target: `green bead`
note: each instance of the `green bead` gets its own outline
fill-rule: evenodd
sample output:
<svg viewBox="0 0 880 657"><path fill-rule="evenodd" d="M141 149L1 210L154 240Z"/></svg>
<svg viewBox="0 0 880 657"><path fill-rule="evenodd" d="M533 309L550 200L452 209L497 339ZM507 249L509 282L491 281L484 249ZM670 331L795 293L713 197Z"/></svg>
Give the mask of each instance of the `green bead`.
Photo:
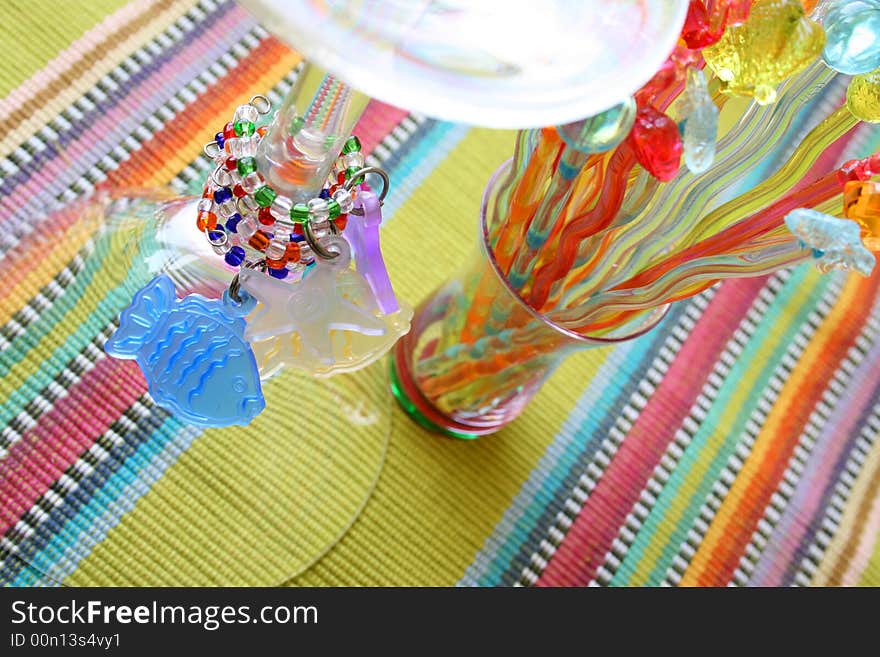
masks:
<svg viewBox="0 0 880 657"><path fill-rule="evenodd" d="M237 160L237 169L239 174L243 177L256 171L257 165L255 158L247 156L248 157L243 157Z"/></svg>
<svg viewBox="0 0 880 657"><path fill-rule="evenodd" d="M340 207L338 202L334 199L329 199L328 204L329 218L333 219L337 218L340 214Z"/></svg>
<svg viewBox="0 0 880 657"><path fill-rule="evenodd" d="M350 167L345 170L346 180L352 180L353 176L361 170L358 168ZM361 184L364 180L364 176L359 176L359 178L353 181L353 184Z"/></svg>
<svg viewBox="0 0 880 657"><path fill-rule="evenodd" d="M234 129L236 136L240 137L245 136L250 136L254 134L256 128L254 123L249 121L241 121L234 123Z"/></svg>
<svg viewBox="0 0 880 657"><path fill-rule="evenodd" d="M267 207L271 206L277 195L274 189L265 185L257 189L254 194L254 198L259 206L263 207Z"/></svg>
<svg viewBox="0 0 880 657"><path fill-rule="evenodd" d="M299 116L295 116L291 121L289 128L289 133L292 135L296 135L300 131L304 124L304 119Z"/></svg>
<svg viewBox="0 0 880 657"><path fill-rule="evenodd" d="M292 221L301 224L308 220L309 214L308 206L303 203L296 203L291 209L289 214Z"/></svg>
<svg viewBox="0 0 880 657"><path fill-rule="evenodd" d="M361 151L361 144L357 136L353 135L348 138L343 146L342 150L343 154Z"/></svg>

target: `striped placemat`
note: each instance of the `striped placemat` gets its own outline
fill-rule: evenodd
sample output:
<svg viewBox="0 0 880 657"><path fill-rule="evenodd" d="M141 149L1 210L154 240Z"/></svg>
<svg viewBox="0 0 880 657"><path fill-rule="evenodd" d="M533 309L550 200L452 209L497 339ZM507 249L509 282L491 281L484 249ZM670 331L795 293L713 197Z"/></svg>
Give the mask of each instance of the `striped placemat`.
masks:
<svg viewBox="0 0 880 657"><path fill-rule="evenodd" d="M0 306L0 581L12 585L182 584L405 585L699 585L880 584L880 416L880 348L876 278L821 276L807 266L765 278L728 282L675 307L659 329L632 343L570 357L519 421L498 435L467 443L428 435L394 408L391 439L376 489L350 531L313 565L300 555L320 551L357 508L380 454L364 445L363 466L311 484L298 466L304 450L332 461L340 428L316 422L306 428L290 404L272 403L253 428L203 431L182 425L152 403L137 367L105 357L101 348L133 274L102 258L95 227L74 210L61 211L49 226L39 218L98 188L191 187L208 169L200 147L242 100L267 89L277 102L294 82L300 57L271 37L237 4L212 0L96 0L62 3L40 0L7 8L0 30L8 50L20 53L0 65L1 267L5 273ZM511 152L513 134L436 122L372 101L356 131L393 178L382 242L398 289L412 303L422 298L460 263L473 244L480 193L489 175ZM304 481L294 492L264 482Z"/></svg>

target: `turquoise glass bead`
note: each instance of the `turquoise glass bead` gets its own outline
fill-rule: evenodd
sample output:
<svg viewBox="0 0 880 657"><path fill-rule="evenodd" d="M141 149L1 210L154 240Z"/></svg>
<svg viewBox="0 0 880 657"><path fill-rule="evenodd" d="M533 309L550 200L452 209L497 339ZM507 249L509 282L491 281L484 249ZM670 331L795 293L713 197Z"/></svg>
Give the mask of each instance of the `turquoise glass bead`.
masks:
<svg viewBox="0 0 880 657"><path fill-rule="evenodd" d="M558 126L557 130L568 146L581 152L590 153L606 152L620 144L628 135L634 124L637 109L635 100L631 97L623 102L597 115L569 124Z"/></svg>
<svg viewBox="0 0 880 657"><path fill-rule="evenodd" d="M826 43L822 58L828 66L841 73L852 75L865 73L880 67L880 0L834 0L829 4L823 23L826 33Z"/></svg>

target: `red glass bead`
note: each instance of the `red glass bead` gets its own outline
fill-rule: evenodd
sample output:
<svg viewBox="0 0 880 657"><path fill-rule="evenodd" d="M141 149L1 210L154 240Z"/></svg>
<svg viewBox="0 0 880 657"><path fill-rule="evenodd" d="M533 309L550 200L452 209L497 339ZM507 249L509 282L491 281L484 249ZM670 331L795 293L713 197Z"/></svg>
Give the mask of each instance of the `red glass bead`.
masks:
<svg viewBox="0 0 880 657"><path fill-rule="evenodd" d="M210 189L210 187L206 186L203 189L202 199L203 198L213 198L213 190Z"/></svg>
<svg viewBox="0 0 880 657"><path fill-rule="evenodd" d="M214 212L201 211L197 213L197 226L199 231L212 230L216 229L217 223L217 218Z"/></svg>
<svg viewBox="0 0 880 657"><path fill-rule="evenodd" d="M226 144L227 146L230 139L235 139L237 136L235 132L233 122L228 122L225 126L223 132L224 140L226 140Z"/></svg>
<svg viewBox="0 0 880 657"><path fill-rule="evenodd" d="M343 231L347 225L348 214L342 214L333 221L339 231Z"/></svg>
<svg viewBox="0 0 880 657"><path fill-rule="evenodd" d="M237 170L237 159L230 157L226 159L225 164L226 171L232 171Z"/></svg>
<svg viewBox="0 0 880 657"><path fill-rule="evenodd" d="M862 180L865 178L862 164L860 160L850 160L845 163L838 169L837 176L838 181L841 186L845 185L849 182Z"/></svg>
<svg viewBox="0 0 880 657"><path fill-rule="evenodd" d="M285 257L287 261L291 261L298 262L300 258L300 245L296 242L289 242L286 248Z"/></svg>
<svg viewBox="0 0 880 657"><path fill-rule="evenodd" d="M258 230L249 240L248 243L251 247L259 251L263 251L268 246L270 239L268 235L262 230Z"/></svg>
<svg viewBox="0 0 880 657"><path fill-rule="evenodd" d="M304 235L304 230L303 225L299 223L295 223L294 226L293 230L294 234L300 235Z"/></svg>
<svg viewBox="0 0 880 657"><path fill-rule="evenodd" d="M267 225L271 225L275 223L275 219L271 212L269 207L261 207L258 212L258 219L262 224Z"/></svg>
<svg viewBox="0 0 880 657"><path fill-rule="evenodd" d="M281 269L285 267L286 263L286 259L273 259L267 258L266 263L267 267L274 269Z"/></svg>
<svg viewBox="0 0 880 657"><path fill-rule="evenodd" d="M648 106L639 110L630 137L633 145L636 158L640 165L658 180L665 182L673 179L679 171L683 145L677 124L669 117L655 108Z"/></svg>
<svg viewBox="0 0 880 657"><path fill-rule="evenodd" d="M237 198L241 198L247 195L247 193L244 189L241 184L236 184L233 188L233 195Z"/></svg>
<svg viewBox="0 0 880 657"><path fill-rule="evenodd" d="M714 44L723 36L723 28L713 31L710 24L709 14L702 0L691 0L686 19L681 35L688 48L698 50Z"/></svg>
<svg viewBox="0 0 880 657"><path fill-rule="evenodd" d="M261 137L265 136L265 135L268 131L268 126L264 126L257 127L257 134Z"/></svg>
<svg viewBox="0 0 880 657"><path fill-rule="evenodd" d="M346 181L346 175L344 171L340 172L337 176L337 184L339 185L343 185Z"/></svg>

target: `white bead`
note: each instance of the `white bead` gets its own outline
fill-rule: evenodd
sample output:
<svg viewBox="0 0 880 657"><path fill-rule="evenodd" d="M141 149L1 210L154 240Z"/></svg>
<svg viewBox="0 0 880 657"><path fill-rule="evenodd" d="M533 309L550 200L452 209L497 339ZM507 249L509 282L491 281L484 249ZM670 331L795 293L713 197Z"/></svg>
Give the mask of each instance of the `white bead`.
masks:
<svg viewBox="0 0 880 657"><path fill-rule="evenodd" d="M231 140L230 153L234 158L239 159L243 157L252 157L256 154L257 146L257 140L249 137L243 137L233 140Z"/></svg>
<svg viewBox="0 0 880 657"><path fill-rule="evenodd" d="M303 241L299 243L300 249L300 261L305 264L306 264L314 260L314 256L312 253L311 249L307 243Z"/></svg>
<svg viewBox="0 0 880 657"><path fill-rule="evenodd" d="M354 152L348 153L343 156L343 162L346 168L353 168L360 169L364 167L365 160L362 152L358 151Z"/></svg>
<svg viewBox="0 0 880 657"><path fill-rule="evenodd" d="M261 174L257 172L252 172L242 178L241 183L243 189L249 194L253 194L258 189L263 186L265 182Z"/></svg>
<svg viewBox="0 0 880 657"><path fill-rule="evenodd" d="M312 233L316 239L320 239L325 237L329 234L330 230L330 221L327 219L324 220L312 221Z"/></svg>
<svg viewBox="0 0 880 657"><path fill-rule="evenodd" d="M237 204L239 208L239 212L243 215L250 214L256 215L260 208L260 207L253 198L249 196L246 196L238 199Z"/></svg>
<svg viewBox="0 0 880 657"><path fill-rule="evenodd" d="M237 108L233 116L233 123L244 121L255 123L259 117L259 113L253 105L248 104L242 105Z"/></svg>
<svg viewBox="0 0 880 657"><path fill-rule="evenodd" d="M249 240L255 233L258 229L257 221L251 216L247 216L238 223L237 230L238 234L245 240Z"/></svg>
<svg viewBox="0 0 880 657"><path fill-rule="evenodd" d="M273 201L270 207L271 212L276 218L284 220L290 220L290 211L293 204L291 200L287 196L278 195Z"/></svg>
<svg viewBox="0 0 880 657"><path fill-rule="evenodd" d="M222 217L227 218L236 213L237 209L235 202L232 200L228 200L218 205L219 212Z"/></svg>
<svg viewBox="0 0 880 657"><path fill-rule="evenodd" d="M286 244L283 243L275 239L272 239L266 248L265 253L266 258L276 260L282 258L286 251Z"/></svg>
<svg viewBox="0 0 880 657"><path fill-rule="evenodd" d="M313 198L307 203L310 216L313 220L321 220L329 218L329 208L326 199L318 198Z"/></svg>
<svg viewBox="0 0 880 657"><path fill-rule="evenodd" d="M273 226L275 238L283 242L288 242L290 237L293 233L293 229L285 225L278 223Z"/></svg>
<svg viewBox="0 0 880 657"><path fill-rule="evenodd" d="M202 198L197 205L197 212L214 212L214 202L209 198Z"/></svg>
<svg viewBox="0 0 880 657"><path fill-rule="evenodd" d="M354 202L350 191L344 188L339 188L333 194L333 199L339 204L341 213L346 214L353 210Z"/></svg>

